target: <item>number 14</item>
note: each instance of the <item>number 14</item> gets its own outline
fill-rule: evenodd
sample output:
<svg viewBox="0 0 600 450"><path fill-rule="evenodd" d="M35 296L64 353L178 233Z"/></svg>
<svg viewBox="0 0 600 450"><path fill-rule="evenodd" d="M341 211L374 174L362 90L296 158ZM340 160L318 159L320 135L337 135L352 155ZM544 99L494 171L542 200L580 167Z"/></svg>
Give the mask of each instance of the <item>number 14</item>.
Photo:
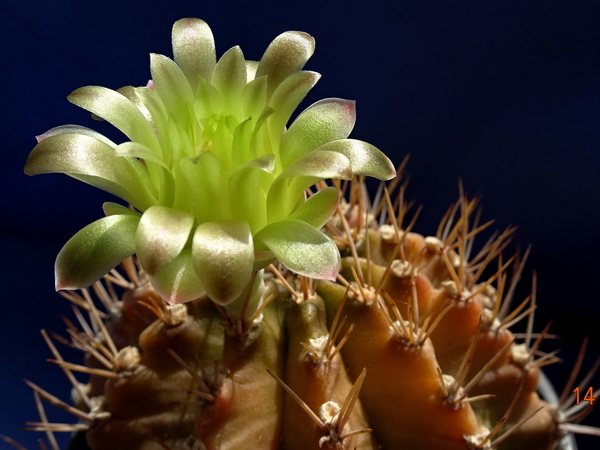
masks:
<svg viewBox="0 0 600 450"><path fill-rule="evenodd" d="M583 398L583 401L588 401L592 406L595 401L595 399L593 396L593 389L594 388L590 387ZM580 403L580 387L578 387L573 390L576 394L576 404L579 405Z"/></svg>

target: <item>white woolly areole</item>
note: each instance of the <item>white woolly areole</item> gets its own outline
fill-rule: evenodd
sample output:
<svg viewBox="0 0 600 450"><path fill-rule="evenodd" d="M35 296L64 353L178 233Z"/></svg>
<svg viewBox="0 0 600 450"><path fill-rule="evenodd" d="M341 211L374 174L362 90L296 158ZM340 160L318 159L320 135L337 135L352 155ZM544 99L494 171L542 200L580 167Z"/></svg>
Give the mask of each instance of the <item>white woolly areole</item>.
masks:
<svg viewBox="0 0 600 450"><path fill-rule="evenodd" d="M453 280L448 280L441 283L442 286L447 293L453 298L460 300L464 300L471 297L471 292L465 289L464 288L459 297L457 285Z"/></svg>
<svg viewBox="0 0 600 450"><path fill-rule="evenodd" d="M443 374L442 379L444 383L445 389L449 394L447 398L449 402L454 402L458 399L462 398L464 395L464 389L459 386L457 390L457 383L455 378L451 375ZM450 395L450 392L454 392L456 389L456 395Z"/></svg>
<svg viewBox="0 0 600 450"><path fill-rule="evenodd" d="M398 278L405 278L411 276L413 272L413 266L408 261L404 261L397 259L392 262L391 269L392 274Z"/></svg>
<svg viewBox="0 0 600 450"><path fill-rule="evenodd" d="M500 320L496 317L494 317L494 311L490 309L486 308L483 308L482 313L484 326L485 324L489 329L493 331L497 331L501 325L501 324Z"/></svg>
<svg viewBox="0 0 600 450"><path fill-rule="evenodd" d="M319 417L324 424L331 424L335 418L338 413L340 412L341 408L337 403L332 401L327 402L322 404L319 409Z"/></svg>
<svg viewBox="0 0 600 450"><path fill-rule="evenodd" d="M111 417L111 413L107 411L103 411L103 407L105 399L105 395L100 395L102 396L90 397L91 406L91 410L87 413L93 420L97 421L109 419Z"/></svg>
<svg viewBox="0 0 600 450"><path fill-rule="evenodd" d="M433 236L429 236L424 239L427 249L431 252L438 252L443 246L443 242L439 239Z"/></svg>
<svg viewBox="0 0 600 450"><path fill-rule="evenodd" d="M128 346L123 348L119 351L115 357L115 371L118 372L132 371L139 366L141 360L141 356L138 348L134 346Z"/></svg>
<svg viewBox="0 0 600 450"><path fill-rule="evenodd" d="M396 232L395 228L391 225L387 224L384 224L379 227L379 231L381 238L385 243L394 244L398 243L397 235Z"/></svg>
<svg viewBox="0 0 600 450"><path fill-rule="evenodd" d="M491 444L489 440L481 448L481 443L486 439L490 432L488 428L480 425L478 428L476 433L472 435L462 435L469 449L474 450L491 450L492 448Z"/></svg>
<svg viewBox="0 0 600 450"><path fill-rule="evenodd" d="M181 304L166 305L167 310L169 313L169 325L174 326L180 325L186 321L188 316L187 309L184 303L179 303Z"/></svg>
<svg viewBox="0 0 600 450"><path fill-rule="evenodd" d="M316 353L321 354L324 352L325 346L328 339L328 335L324 335L317 338L313 338L309 339L309 347L315 351ZM310 354L310 352L307 353Z"/></svg>
<svg viewBox="0 0 600 450"><path fill-rule="evenodd" d="M524 344L517 344L511 346L511 357L512 361L524 368L528 363L530 359L530 355L528 347Z"/></svg>

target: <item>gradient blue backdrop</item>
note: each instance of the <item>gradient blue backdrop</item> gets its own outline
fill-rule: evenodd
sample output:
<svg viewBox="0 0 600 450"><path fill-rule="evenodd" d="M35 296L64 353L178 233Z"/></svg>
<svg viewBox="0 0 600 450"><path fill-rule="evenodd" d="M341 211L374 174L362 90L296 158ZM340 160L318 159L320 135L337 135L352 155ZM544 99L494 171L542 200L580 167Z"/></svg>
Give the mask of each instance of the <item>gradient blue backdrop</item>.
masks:
<svg viewBox="0 0 600 450"><path fill-rule="evenodd" d="M599 239L600 149L600 3L593 1L511 0L499 1L301 1L108 1L74 0L47 2L27 0L0 0L0 69L2 160L0 171L2 202L0 221L3 297L0 319L0 433L12 436L33 450L37 435L17 430L27 420L37 420L32 396L20 379L26 377L67 399L69 390L60 370L43 361L50 356L38 332L42 327L62 331L58 313L70 314L68 305L53 293L53 259L64 242L80 228L101 216L100 204L110 196L59 174L29 178L21 170L36 135L54 126L71 123L90 126L120 139L106 124L92 122L87 113L64 100L75 87L92 84L116 88L129 84L144 85L149 77L149 51L171 55L170 34L172 23L181 17L196 16L208 21L215 35L218 54L239 43L248 59L259 59L270 40L285 30L305 30L317 39L316 53L306 66L324 75L304 105L329 96L357 99L358 118L353 137L371 142L386 152L397 163L411 152L409 197L425 207L416 230L431 234L447 206L456 200L459 176L469 194L483 197L483 219L497 218L496 226L519 225L518 242L534 246L519 299L526 297L533 268L538 274L537 330L554 317L553 332L569 337L554 345L562 347L565 364L547 371L560 386L574 360L577 346L587 332L592 338L591 360L600 353ZM52 411L52 421L70 420ZM600 425L597 414L591 422Z"/></svg>

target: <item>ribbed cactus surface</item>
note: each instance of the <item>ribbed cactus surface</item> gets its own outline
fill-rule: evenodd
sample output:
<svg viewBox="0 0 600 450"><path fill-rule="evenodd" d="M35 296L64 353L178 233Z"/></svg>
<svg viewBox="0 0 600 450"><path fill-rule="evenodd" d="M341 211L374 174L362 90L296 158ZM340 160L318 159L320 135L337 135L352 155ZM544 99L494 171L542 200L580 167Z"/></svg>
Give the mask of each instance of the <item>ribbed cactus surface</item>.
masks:
<svg viewBox="0 0 600 450"><path fill-rule="evenodd" d="M476 226L471 217L477 203L463 196L444 218L436 236L425 237L400 224L407 214L401 193L391 201L386 192L374 204L357 178L346 185L351 200L343 200L325 228L342 253L342 267L336 282L304 278L275 263L265 271L260 309L232 320L225 310L204 297L184 304L167 305L150 285L148 278L132 257L87 290L62 294L76 305L82 330L70 327L72 343L86 353L84 369L58 360L64 370L90 371L90 382L75 389L76 408L81 409L88 446L93 449L321 449L549 449L561 438L566 417L536 394L541 366L553 359L552 355L540 356L538 348L548 330L516 339L509 329L516 320L530 320L536 303L535 292L512 310L508 306L523 263L500 255L512 235L511 229L492 238L475 254L473 240L484 226Z"/></svg>

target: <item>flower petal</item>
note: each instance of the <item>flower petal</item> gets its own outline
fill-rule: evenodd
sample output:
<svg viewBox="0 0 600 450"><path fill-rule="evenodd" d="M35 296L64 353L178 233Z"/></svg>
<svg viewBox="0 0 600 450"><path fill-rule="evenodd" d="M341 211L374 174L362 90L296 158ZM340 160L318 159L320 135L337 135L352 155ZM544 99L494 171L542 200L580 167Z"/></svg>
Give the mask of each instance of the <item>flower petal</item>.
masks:
<svg viewBox="0 0 600 450"><path fill-rule="evenodd" d="M192 105L194 101L193 91L187 79L184 74L176 63L166 56L157 54L151 54L151 62L150 66L153 83L156 91L159 95L167 110L179 119L185 120L188 116L188 105Z"/></svg>
<svg viewBox="0 0 600 450"><path fill-rule="evenodd" d="M227 109L239 116L240 105L239 97L242 90L247 82L246 66L243 54L239 46L235 46L224 53L216 65L212 75L211 84L217 88L221 94Z"/></svg>
<svg viewBox="0 0 600 450"><path fill-rule="evenodd" d="M110 123L125 134L132 141L140 142L155 151L159 151L159 146L158 141L151 126L139 109L131 101L121 94L110 89L98 86L88 86L77 89L67 97L70 102L102 118Z"/></svg>
<svg viewBox="0 0 600 450"><path fill-rule="evenodd" d="M207 294L194 269L191 249L184 249L177 257L156 274L149 277L153 287L160 296L166 301L171 304L182 303L192 301Z"/></svg>
<svg viewBox="0 0 600 450"><path fill-rule="evenodd" d="M100 133L86 127L81 126L77 125L64 125L62 126L54 127L43 134L36 137L38 143L45 139L49 138L49 137L61 134L76 134L85 135L94 138L99 141L103 142L113 148L117 146L116 144L106 137Z"/></svg>
<svg viewBox="0 0 600 450"><path fill-rule="evenodd" d="M250 281L253 269L254 257L253 241L249 225L242 221L218 221L214 222L207 222L198 226L194 234L192 252L195 270L204 286L209 297L215 302L222 305L226 305L237 298Z"/></svg>
<svg viewBox="0 0 600 450"><path fill-rule="evenodd" d="M335 280L340 267L340 256L336 245L331 239L304 221L288 219L278 222L272 223L256 234L255 239L258 243L265 245L287 268L301 275L313 278Z"/></svg>
<svg viewBox="0 0 600 450"><path fill-rule="evenodd" d="M198 82L198 77L203 77L206 81L210 80L216 61L216 55L214 38L210 27L202 20L195 18L185 18L177 21L174 25L172 31L172 40L174 59L181 69L187 78L192 88L195 89Z"/></svg>
<svg viewBox="0 0 600 450"><path fill-rule="evenodd" d="M192 202L191 207L199 223L201 223L213 220L218 220L221 216L221 167L218 158L211 152L202 152L195 161L185 158L180 161L180 174L184 178L187 191L185 197ZM184 199L176 199L176 203L179 201L183 202Z"/></svg>
<svg viewBox="0 0 600 450"><path fill-rule="evenodd" d="M240 101L243 117L249 117L256 120L267 106L267 98L266 94L267 90L267 77L263 76L252 80L245 86L241 94Z"/></svg>
<svg viewBox="0 0 600 450"><path fill-rule="evenodd" d="M311 196L291 214L288 217L288 219L294 219L303 221L319 230L329 219L334 212L339 202L339 193L337 189L331 186L317 192Z"/></svg>
<svg viewBox="0 0 600 450"><path fill-rule="evenodd" d="M136 234L136 252L142 267L149 275L154 275L179 255L183 249L190 235L194 222L194 217L185 212L162 206L154 206L143 212Z"/></svg>
<svg viewBox="0 0 600 450"><path fill-rule="evenodd" d="M136 216L127 214L104 217L94 222L85 227L73 236L65 245L57 256L55 267L56 289L81 289L89 286L98 280L126 258L135 252L135 232L140 219Z"/></svg>
<svg viewBox="0 0 600 450"><path fill-rule="evenodd" d="M284 168L288 167L292 162L329 141L347 138L354 126L355 120L355 101L331 98L319 101L310 106L299 115L282 138L280 149L281 157Z"/></svg>
<svg viewBox="0 0 600 450"><path fill-rule="evenodd" d="M238 167L231 175L229 181L229 193L231 204L231 212L234 220L244 220L248 222L252 231L255 232L265 226L267 218L266 205L266 193L274 178L272 172L274 171L275 161L273 154L269 154Z"/></svg>
<svg viewBox="0 0 600 450"><path fill-rule="evenodd" d="M87 135L73 134L59 134L43 140L34 147L27 160L24 169L26 174L31 175L47 173L64 173L120 197L133 205L138 209L143 210L155 204L155 200L148 188L149 179L141 178L145 169L141 163L134 159L115 156L114 149L103 142Z"/></svg>
<svg viewBox="0 0 600 450"><path fill-rule="evenodd" d="M269 106L275 109L275 113L269 118L269 128L274 131L271 134L272 148L278 148L282 135L279 131L284 129L293 112L321 77L319 73L308 71L301 71L292 74L285 79L277 88L274 92L270 100Z"/></svg>
<svg viewBox="0 0 600 450"><path fill-rule="evenodd" d="M340 153L323 151L314 151L297 160L279 175L270 188L267 197L267 207L268 223L276 222L285 218L291 213L304 191L318 181L331 178L346 179L352 179L352 173L349 159Z"/></svg>
<svg viewBox="0 0 600 450"><path fill-rule="evenodd" d="M135 216L139 218L141 215L140 213L125 206L112 202L106 202L102 204L102 208L106 216L119 215L127 214Z"/></svg>
<svg viewBox="0 0 600 450"><path fill-rule="evenodd" d="M268 74L268 97L272 94L280 83L288 76L294 72L301 70L314 52L315 46L315 39L307 33L295 31L289 31L281 34L273 40L266 50L260 62L256 72L255 78Z"/></svg>
<svg viewBox="0 0 600 450"><path fill-rule="evenodd" d="M396 171L393 165L387 156L374 146L366 142L352 139L340 139L325 144L316 149L319 151L333 151L338 152L346 156L350 161L353 174L358 175L363 175L377 178L381 180L388 180L396 176Z"/></svg>

